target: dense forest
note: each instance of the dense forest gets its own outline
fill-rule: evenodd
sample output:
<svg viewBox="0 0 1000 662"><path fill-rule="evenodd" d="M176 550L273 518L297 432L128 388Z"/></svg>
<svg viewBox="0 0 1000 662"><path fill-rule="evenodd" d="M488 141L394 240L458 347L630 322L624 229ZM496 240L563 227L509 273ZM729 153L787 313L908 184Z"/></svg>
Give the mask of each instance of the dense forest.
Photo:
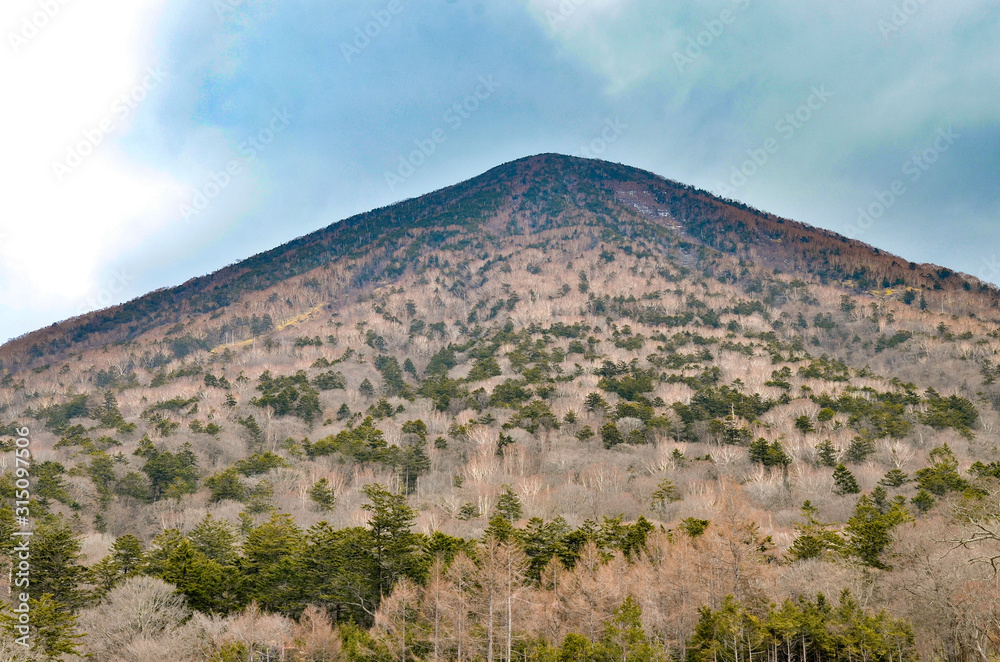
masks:
<svg viewBox="0 0 1000 662"><path fill-rule="evenodd" d="M993 287L945 268L920 264L624 166L548 154L507 164L463 184L341 222L203 278L29 334L0 348L0 580L0 660L350 660L804 662L1000 659L1000 360L1000 298ZM21 646L21 539L30 523L30 642Z"/></svg>

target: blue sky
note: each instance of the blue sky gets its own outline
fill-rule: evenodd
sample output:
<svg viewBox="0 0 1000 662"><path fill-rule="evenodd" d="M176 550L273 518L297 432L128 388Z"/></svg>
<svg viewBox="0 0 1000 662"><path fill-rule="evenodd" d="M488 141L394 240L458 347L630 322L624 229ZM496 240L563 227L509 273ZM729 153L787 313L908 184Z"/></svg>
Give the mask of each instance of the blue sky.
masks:
<svg viewBox="0 0 1000 662"><path fill-rule="evenodd" d="M0 340L206 273L358 212L438 189L519 157L548 151L591 156L637 166L788 217L846 234L914 260L935 262L998 283L1000 276L1000 10L989 0L822 0L814 1L697 0L682 5L655 0L391 0L329 3L250 0L138 0L113 8L69 0L9 0L1 11L0 74L14 92L2 110L7 162L0 228Z"/></svg>

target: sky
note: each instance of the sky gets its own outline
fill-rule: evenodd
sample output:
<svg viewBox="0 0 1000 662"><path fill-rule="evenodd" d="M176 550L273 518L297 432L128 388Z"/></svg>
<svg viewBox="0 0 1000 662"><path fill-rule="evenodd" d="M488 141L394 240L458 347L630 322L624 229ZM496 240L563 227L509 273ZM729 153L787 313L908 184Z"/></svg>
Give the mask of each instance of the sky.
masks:
<svg viewBox="0 0 1000 662"><path fill-rule="evenodd" d="M526 155L555 152L625 163L791 218L845 234L915 261L939 264L1000 283L1000 12L996 0L691 0L385 0L349 2L238 0L132 0L128 3L87 3L80 0L5 0L0 11L0 75L7 100L0 107L5 168L0 187L0 341L202 275L354 214L433 191Z"/></svg>

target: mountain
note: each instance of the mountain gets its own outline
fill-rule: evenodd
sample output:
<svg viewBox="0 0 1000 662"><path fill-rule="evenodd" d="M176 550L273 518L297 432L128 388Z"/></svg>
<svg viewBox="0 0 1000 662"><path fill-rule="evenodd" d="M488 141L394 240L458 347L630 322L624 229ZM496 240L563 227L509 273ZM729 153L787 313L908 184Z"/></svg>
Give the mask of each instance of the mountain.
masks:
<svg viewBox="0 0 1000 662"><path fill-rule="evenodd" d="M680 251L679 255L705 248L782 273L795 274L823 284L835 283L854 293L875 290L924 290L959 314L997 307L997 290L975 278L930 264L916 264L831 232L760 212L748 206L626 166L547 153L505 164L467 182L339 222L204 277L195 278L179 286L155 291L122 305L80 316L23 336L0 347L0 369L14 370L64 358L74 351L132 339L148 331L223 310L245 294L261 291L341 260L367 259L352 283L355 290L390 282L405 272L407 259L414 251L431 250L455 238L487 232L489 241L505 242L511 235L532 234L580 224L605 227L620 240L639 238ZM746 267L739 266L722 275L735 280ZM680 263L691 265L693 259L684 255ZM962 291L974 291L983 297L966 296Z"/></svg>
<svg viewBox="0 0 1000 662"><path fill-rule="evenodd" d="M108 660L133 636L152 659L233 659L291 650L302 659L506 659L507 651L527 659L733 659L771 651L786 659L854 657L892 661L996 654L1000 604L990 580L1000 513L1000 385L1000 293L972 277L933 265L916 264L873 247L623 165L547 154L510 162L461 184L342 221L204 277L33 332L0 347L0 445L12 454L29 427L34 552L44 565L36 591L90 636L76 647ZM14 527L20 475L5 455L0 476L0 540ZM139 607L160 610L163 626L152 634L127 619Z"/></svg>

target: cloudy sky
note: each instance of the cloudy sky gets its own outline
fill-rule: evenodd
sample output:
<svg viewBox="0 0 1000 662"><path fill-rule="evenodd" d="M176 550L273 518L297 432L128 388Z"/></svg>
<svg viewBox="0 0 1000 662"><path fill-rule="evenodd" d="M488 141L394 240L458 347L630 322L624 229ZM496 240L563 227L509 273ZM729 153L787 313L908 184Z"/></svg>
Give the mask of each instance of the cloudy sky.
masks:
<svg viewBox="0 0 1000 662"><path fill-rule="evenodd" d="M994 0L692 0L387 0L344 2L237 0L132 0L128 3L88 3L81 0L6 0L0 12L5 171L0 202L0 341L68 317L185 281L361 211L444 187L521 156L550 151L602 158L643 168L791 218L847 234L917 261L931 261L1000 283L1000 10Z"/></svg>

